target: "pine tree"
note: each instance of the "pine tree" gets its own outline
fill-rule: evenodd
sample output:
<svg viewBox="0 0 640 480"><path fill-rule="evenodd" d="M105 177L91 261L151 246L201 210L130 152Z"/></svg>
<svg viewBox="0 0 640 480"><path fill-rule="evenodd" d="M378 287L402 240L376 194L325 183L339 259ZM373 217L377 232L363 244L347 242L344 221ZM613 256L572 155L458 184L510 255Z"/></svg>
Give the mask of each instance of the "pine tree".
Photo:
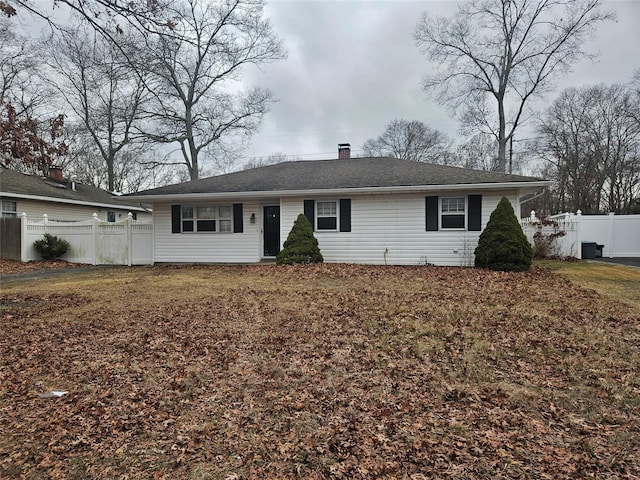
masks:
<svg viewBox="0 0 640 480"><path fill-rule="evenodd" d="M500 271L525 271L530 268L533 256L533 250L519 223L509 200L504 196L492 213L486 227L480 236L477 248L475 250L475 266Z"/></svg>
<svg viewBox="0 0 640 480"><path fill-rule="evenodd" d="M278 254L276 258L276 264L282 264L305 263L320 263L324 261L318 245L317 239L314 237L312 227L308 220L304 214L300 214L297 218L283 246L283 248Z"/></svg>

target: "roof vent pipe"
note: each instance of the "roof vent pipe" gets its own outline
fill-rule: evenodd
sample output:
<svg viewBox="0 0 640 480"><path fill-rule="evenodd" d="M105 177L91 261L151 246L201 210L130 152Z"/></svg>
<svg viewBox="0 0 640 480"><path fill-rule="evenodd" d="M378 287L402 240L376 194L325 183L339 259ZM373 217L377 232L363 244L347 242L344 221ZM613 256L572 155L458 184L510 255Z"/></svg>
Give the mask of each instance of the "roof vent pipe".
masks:
<svg viewBox="0 0 640 480"><path fill-rule="evenodd" d="M350 153L351 147L349 143L342 143L338 144L338 159L349 159L350 157Z"/></svg>

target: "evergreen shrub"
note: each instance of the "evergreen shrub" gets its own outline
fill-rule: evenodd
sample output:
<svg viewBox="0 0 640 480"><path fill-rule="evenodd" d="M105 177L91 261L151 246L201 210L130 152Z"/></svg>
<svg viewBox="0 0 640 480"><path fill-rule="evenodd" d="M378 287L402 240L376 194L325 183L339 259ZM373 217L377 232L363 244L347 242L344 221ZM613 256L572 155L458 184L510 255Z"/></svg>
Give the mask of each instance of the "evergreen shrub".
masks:
<svg viewBox="0 0 640 480"><path fill-rule="evenodd" d="M282 264L305 263L319 263L323 262L323 258L319 248L317 240L313 234L313 228L304 214L300 214L297 218L281 250L276 257L276 264Z"/></svg>
<svg viewBox="0 0 640 480"><path fill-rule="evenodd" d="M504 196L492 213L486 227L480 236L477 248L475 250L475 266L500 271L527 271L532 264L533 250L520 225L509 200Z"/></svg>
<svg viewBox="0 0 640 480"><path fill-rule="evenodd" d="M37 240L33 244L35 249L44 260L53 260L58 258L67 253L71 246L70 243L65 240L45 232L43 239Z"/></svg>

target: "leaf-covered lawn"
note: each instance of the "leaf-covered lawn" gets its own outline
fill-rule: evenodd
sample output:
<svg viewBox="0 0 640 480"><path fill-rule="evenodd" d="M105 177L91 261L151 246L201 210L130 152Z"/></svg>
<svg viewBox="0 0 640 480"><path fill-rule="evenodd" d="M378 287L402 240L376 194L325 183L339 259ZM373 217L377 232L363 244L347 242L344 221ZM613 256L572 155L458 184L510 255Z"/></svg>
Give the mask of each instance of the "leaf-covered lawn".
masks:
<svg viewBox="0 0 640 480"><path fill-rule="evenodd" d="M520 274L437 267L381 267L330 265L282 267L269 265L226 267L152 267L99 272L5 288L0 299L0 478L276 479L281 478L637 478L640 474L640 319L636 310L578 286L544 268ZM61 398L41 398L38 394L55 390L70 391Z"/></svg>

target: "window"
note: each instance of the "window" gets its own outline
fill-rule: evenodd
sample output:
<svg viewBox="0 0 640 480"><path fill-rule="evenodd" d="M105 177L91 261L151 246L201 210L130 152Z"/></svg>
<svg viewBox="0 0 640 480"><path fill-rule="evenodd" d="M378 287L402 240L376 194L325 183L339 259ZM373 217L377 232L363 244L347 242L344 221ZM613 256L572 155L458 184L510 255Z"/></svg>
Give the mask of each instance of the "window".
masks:
<svg viewBox="0 0 640 480"><path fill-rule="evenodd" d="M466 202L465 197L445 197L441 199L441 225L444 230L448 228L455 229L459 228L461 229L465 228L465 206Z"/></svg>
<svg viewBox="0 0 640 480"><path fill-rule="evenodd" d="M232 225L233 211L231 206L181 206L180 210L181 232L214 232L231 233L233 230Z"/></svg>
<svg viewBox="0 0 640 480"><path fill-rule="evenodd" d="M317 217L317 226L318 230L337 230L337 202L333 201L329 202L320 201L316 203Z"/></svg>
<svg viewBox="0 0 640 480"><path fill-rule="evenodd" d="M216 207L197 207L196 212L197 216L196 231L201 232L216 232Z"/></svg>
<svg viewBox="0 0 640 480"><path fill-rule="evenodd" d="M181 210L182 226L182 232L194 232L194 208L192 207L182 206Z"/></svg>
<svg viewBox="0 0 640 480"><path fill-rule="evenodd" d="M232 233L232 210L231 206L218 206L219 214L219 228L220 232Z"/></svg>
<svg viewBox="0 0 640 480"><path fill-rule="evenodd" d="M483 212L482 205L482 195L478 194L473 194L466 197L449 197L429 196L425 197L425 211L426 231L437 231L441 229L466 229L469 231L482 231Z"/></svg>
<svg viewBox="0 0 640 480"><path fill-rule="evenodd" d="M116 222L116 212L112 211L108 211L107 210L106 215L107 222Z"/></svg>
<svg viewBox="0 0 640 480"><path fill-rule="evenodd" d="M2 217L17 217L17 204L15 201L11 201L3 200L1 205L2 209L1 214Z"/></svg>

